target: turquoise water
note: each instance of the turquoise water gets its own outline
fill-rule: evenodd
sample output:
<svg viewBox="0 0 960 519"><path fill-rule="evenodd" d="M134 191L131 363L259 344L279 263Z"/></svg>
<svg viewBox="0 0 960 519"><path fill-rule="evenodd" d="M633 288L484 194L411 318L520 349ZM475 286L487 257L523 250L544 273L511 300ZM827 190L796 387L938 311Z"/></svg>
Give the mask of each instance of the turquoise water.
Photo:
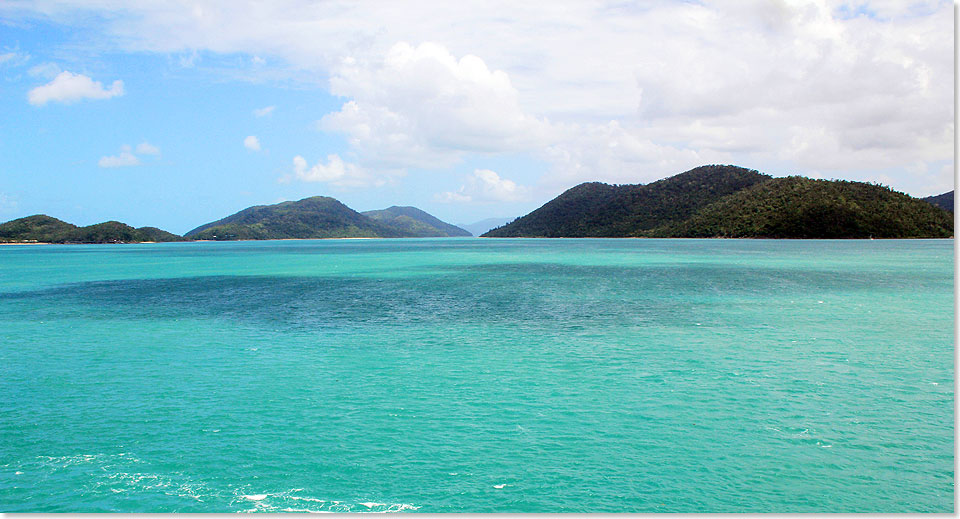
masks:
<svg viewBox="0 0 960 519"><path fill-rule="evenodd" d="M70 246L9 246L0 248L0 512L458 511L485 512L952 512L954 490L953 241L570 240L404 239Z"/></svg>

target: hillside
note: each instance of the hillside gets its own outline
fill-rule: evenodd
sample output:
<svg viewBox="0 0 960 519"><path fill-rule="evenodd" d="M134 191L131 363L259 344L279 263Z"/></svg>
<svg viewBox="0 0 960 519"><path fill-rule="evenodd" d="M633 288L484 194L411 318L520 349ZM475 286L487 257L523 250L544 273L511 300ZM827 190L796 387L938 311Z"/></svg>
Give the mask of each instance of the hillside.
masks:
<svg viewBox="0 0 960 519"><path fill-rule="evenodd" d="M952 213L954 212L954 191L951 191L938 195L921 198L925 201Z"/></svg>
<svg viewBox="0 0 960 519"><path fill-rule="evenodd" d="M349 208L333 198L317 196L295 201L289 201L276 204L250 207L220 220L203 225L184 234L187 238L204 240L308 239L357 237L388 238L413 236L409 232L382 224Z"/></svg>
<svg viewBox="0 0 960 519"><path fill-rule="evenodd" d="M382 224L407 232L416 237L440 237L473 236L470 232L448 223L442 221L418 208L406 206L392 206L386 209L367 211L360 213Z"/></svg>
<svg viewBox="0 0 960 519"><path fill-rule="evenodd" d="M34 215L6 222L0 226L0 242L82 243L125 243L183 241L183 237L152 227L134 228L121 222L111 221L83 227L79 227L55 218L44 215Z"/></svg>
<svg viewBox="0 0 960 519"><path fill-rule="evenodd" d="M945 238L953 235L953 219L949 213L922 201L881 186L859 182L817 180L796 176L774 179L743 190L705 208L687 220L650 231L647 235L660 237L801 238Z"/></svg>
<svg viewBox="0 0 960 519"><path fill-rule="evenodd" d="M53 242L76 228L76 226L49 216L40 214L17 219L0 224L0 242L26 242L30 241L43 242Z"/></svg>
<svg viewBox="0 0 960 519"><path fill-rule="evenodd" d="M535 211L508 224L485 233L483 237L615 237L640 236L645 231L684 220L700 209L730 194L771 178L756 171L734 166L702 166L678 175L645 185L612 185L596 182L582 184L570 189Z"/></svg>
<svg viewBox="0 0 960 519"><path fill-rule="evenodd" d="M775 178L734 166L705 166L649 184L612 186L600 183L587 183L574 187L530 214L482 236L489 237L527 236L532 237L744 237L767 238L886 238L949 237L953 235L952 215L923 201L881 186L858 182L815 180L802 177Z"/></svg>

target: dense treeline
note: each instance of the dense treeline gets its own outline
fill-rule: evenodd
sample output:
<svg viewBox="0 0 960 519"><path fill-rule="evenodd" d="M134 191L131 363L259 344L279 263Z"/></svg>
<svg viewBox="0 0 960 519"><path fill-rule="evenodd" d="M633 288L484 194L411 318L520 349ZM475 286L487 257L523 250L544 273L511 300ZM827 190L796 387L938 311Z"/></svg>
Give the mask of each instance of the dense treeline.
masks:
<svg viewBox="0 0 960 519"><path fill-rule="evenodd" d="M744 190L711 205L685 221L653 230L647 235L664 237L795 238L945 238L953 235L953 220L950 214L932 205L882 186L859 182L817 180L796 176L774 179Z"/></svg>
<svg viewBox="0 0 960 519"><path fill-rule="evenodd" d="M953 216L939 208L886 187L858 182L817 180L801 177L776 178L736 166L705 166L646 185L614 185L587 183L574 187L531 213L483 235L487 237L740 237L765 238L890 238L949 237L953 235Z"/></svg>

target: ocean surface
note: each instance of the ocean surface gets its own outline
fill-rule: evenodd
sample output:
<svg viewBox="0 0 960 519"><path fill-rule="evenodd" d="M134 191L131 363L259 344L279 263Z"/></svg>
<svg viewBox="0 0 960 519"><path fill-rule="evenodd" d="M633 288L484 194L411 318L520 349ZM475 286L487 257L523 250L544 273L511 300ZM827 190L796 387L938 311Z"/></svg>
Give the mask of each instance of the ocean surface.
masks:
<svg viewBox="0 0 960 519"><path fill-rule="evenodd" d="M542 512L954 512L954 256L952 240L798 241L736 240L504 240L467 238L0 247L0 512L190 512L277 511Z"/></svg>

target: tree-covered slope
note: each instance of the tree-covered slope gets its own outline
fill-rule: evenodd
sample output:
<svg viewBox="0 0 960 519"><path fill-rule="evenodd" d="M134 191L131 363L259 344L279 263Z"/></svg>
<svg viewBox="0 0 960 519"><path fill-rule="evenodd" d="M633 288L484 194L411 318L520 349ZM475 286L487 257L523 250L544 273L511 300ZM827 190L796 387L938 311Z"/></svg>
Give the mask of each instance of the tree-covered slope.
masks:
<svg viewBox="0 0 960 519"><path fill-rule="evenodd" d="M151 227L146 227L137 228L144 240L142 241L160 242L166 242L189 241L189 240L183 237L163 230L155 227Z"/></svg>
<svg viewBox="0 0 960 519"><path fill-rule="evenodd" d="M954 191L951 191L938 195L921 198L925 201L952 213L954 212Z"/></svg>
<svg viewBox="0 0 960 519"><path fill-rule="evenodd" d="M24 242L28 241L47 242L54 242L71 231L78 228L74 225L49 216L40 214L17 219L0 224L0 242Z"/></svg>
<svg viewBox="0 0 960 519"><path fill-rule="evenodd" d="M386 209L367 211L360 213L385 225L409 232L412 236L423 237L439 237L472 236L470 232L451 224L442 221L426 212L414 207L406 206L392 206Z"/></svg>
<svg viewBox="0 0 960 519"><path fill-rule="evenodd" d="M707 206L685 221L660 227L645 235L660 237L796 238L945 238L953 235L953 219L951 214L928 203L882 186L859 182L817 180L796 176L773 179L745 189Z"/></svg>
<svg viewBox="0 0 960 519"><path fill-rule="evenodd" d="M949 237L953 235L952 214L923 201L881 186L858 182L817 180L801 177L775 178L736 166L704 166L646 185L614 185L587 183L576 186L529 214L483 235L487 237L752 237L779 238L880 238Z"/></svg>
<svg viewBox="0 0 960 519"><path fill-rule="evenodd" d="M272 205L254 206L217 221L203 225L185 234L187 238L207 240L305 239L359 237L410 237L411 233L383 225L349 208L333 198L318 196L296 201L290 201Z"/></svg>
<svg viewBox="0 0 960 519"><path fill-rule="evenodd" d="M484 237L613 237L640 236L646 231L683 220L702 208L725 196L771 178L756 171L734 166L711 165L701 167L646 185L610 185L596 182L582 184L570 189L535 211L508 224L485 233Z"/></svg>
<svg viewBox="0 0 960 519"><path fill-rule="evenodd" d="M14 220L0 225L0 242L34 242L57 243L123 243L183 241L183 237L152 227L145 227L137 229L117 221L111 221L83 227L79 227L55 218L44 215L35 215Z"/></svg>

